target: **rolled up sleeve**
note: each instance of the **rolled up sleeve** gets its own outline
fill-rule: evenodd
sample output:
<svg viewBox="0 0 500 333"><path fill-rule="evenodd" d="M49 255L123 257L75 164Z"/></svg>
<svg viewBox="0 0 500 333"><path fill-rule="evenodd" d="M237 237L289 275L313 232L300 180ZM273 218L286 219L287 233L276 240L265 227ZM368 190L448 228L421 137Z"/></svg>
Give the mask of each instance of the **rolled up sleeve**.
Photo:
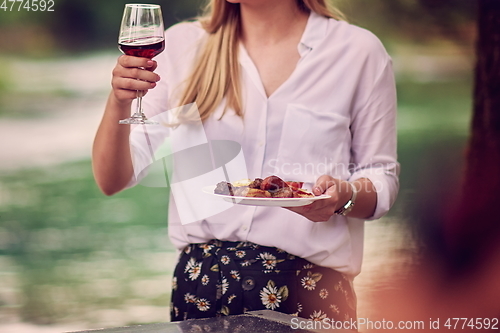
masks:
<svg viewBox="0 0 500 333"><path fill-rule="evenodd" d="M353 111L351 126L352 141L351 148L351 173L350 182L365 177L372 182L377 192L377 205L373 216L367 220L373 220L378 219L387 213L394 203L398 194L400 165L397 161L397 132L396 125L397 103L395 83L391 59L387 58L385 63L378 75L374 75L375 79L363 104Z"/></svg>

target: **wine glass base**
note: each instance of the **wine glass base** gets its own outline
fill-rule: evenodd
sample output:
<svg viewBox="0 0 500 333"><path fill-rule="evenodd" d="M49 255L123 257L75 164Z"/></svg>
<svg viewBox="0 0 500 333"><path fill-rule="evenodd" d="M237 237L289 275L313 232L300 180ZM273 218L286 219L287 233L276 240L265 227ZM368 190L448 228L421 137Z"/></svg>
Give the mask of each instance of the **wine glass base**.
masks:
<svg viewBox="0 0 500 333"><path fill-rule="evenodd" d="M153 120L138 118L128 118L126 119L121 120L117 123L122 124L134 124L153 125L159 125L159 122L153 121Z"/></svg>
<svg viewBox="0 0 500 333"><path fill-rule="evenodd" d="M159 123L153 120L146 118L145 114L141 112L136 112L130 117L125 119L119 120L119 124L133 124L152 125L159 125Z"/></svg>

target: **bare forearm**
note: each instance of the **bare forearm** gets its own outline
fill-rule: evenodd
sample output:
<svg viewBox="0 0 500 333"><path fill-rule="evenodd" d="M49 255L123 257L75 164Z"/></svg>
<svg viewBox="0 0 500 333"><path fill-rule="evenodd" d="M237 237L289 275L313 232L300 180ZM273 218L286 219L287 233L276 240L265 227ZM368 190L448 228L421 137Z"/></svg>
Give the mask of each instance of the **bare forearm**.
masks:
<svg viewBox="0 0 500 333"><path fill-rule="evenodd" d="M113 94L110 94L102 120L97 132L93 146L92 158L94 177L100 189L107 195L111 195L124 189L130 180L133 174L133 168L130 151L129 141L130 125L124 125L118 124L119 120L130 116L130 102L121 102L116 99Z"/></svg>
<svg viewBox="0 0 500 333"><path fill-rule="evenodd" d="M366 178L361 178L350 183L356 188L356 197L354 206L346 216L364 219L373 216L377 203L377 195L376 190L371 181ZM325 187L327 194L331 195L333 207L330 207L330 211L335 212L345 205L353 198L353 189L348 181L335 178L327 177L327 181L324 183L320 183L319 188L314 190L316 195L323 193Z"/></svg>
<svg viewBox="0 0 500 333"><path fill-rule="evenodd" d="M119 120L129 117L132 100L136 98L138 91L142 91L144 95L150 89L154 88L160 79L158 75L153 72L156 68L156 62L150 59L123 55L119 58L113 71L111 84L113 89L109 97L102 120L95 138L92 155L94 176L99 187L105 194L111 195L124 189L131 179L133 172L133 167L129 145L130 125L117 124Z"/></svg>
<svg viewBox="0 0 500 333"><path fill-rule="evenodd" d="M373 184L369 179L365 178L361 178L351 183L355 186L357 192L356 201L351 212L347 216L351 217L360 218L364 219L369 218L374 214L376 208L377 202L377 195L376 190ZM349 186L348 184L343 184ZM351 191L352 194L352 188Z"/></svg>

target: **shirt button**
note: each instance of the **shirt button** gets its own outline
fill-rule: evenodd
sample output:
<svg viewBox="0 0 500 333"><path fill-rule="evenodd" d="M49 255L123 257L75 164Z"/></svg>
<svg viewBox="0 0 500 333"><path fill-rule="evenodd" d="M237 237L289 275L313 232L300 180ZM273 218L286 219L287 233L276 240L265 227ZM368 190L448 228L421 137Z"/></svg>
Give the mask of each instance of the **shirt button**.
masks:
<svg viewBox="0 0 500 333"><path fill-rule="evenodd" d="M248 229L248 227L246 226L242 226L241 229L243 231L247 231Z"/></svg>
<svg viewBox="0 0 500 333"><path fill-rule="evenodd" d="M242 286L243 290L248 291L250 291L254 289L255 287L255 281L253 277L246 277L243 279Z"/></svg>

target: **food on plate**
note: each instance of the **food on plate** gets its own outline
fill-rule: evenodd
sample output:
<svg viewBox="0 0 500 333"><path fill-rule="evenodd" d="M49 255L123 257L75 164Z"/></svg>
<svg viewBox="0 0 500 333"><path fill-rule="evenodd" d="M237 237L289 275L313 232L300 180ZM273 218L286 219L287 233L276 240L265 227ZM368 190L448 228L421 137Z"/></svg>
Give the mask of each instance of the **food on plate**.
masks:
<svg viewBox="0 0 500 333"><path fill-rule="evenodd" d="M273 192L272 193L272 197L279 198L292 198L294 197L294 193L293 189L286 185L286 187L279 188L279 189Z"/></svg>
<svg viewBox="0 0 500 333"><path fill-rule="evenodd" d="M214 193L218 194L234 196L234 191L233 186L231 183L225 182L221 182L216 185L214 192Z"/></svg>
<svg viewBox="0 0 500 333"><path fill-rule="evenodd" d="M264 179L257 178L256 179L249 183L248 186L249 188L256 189L261 189L262 184L263 180Z"/></svg>
<svg viewBox="0 0 500 333"><path fill-rule="evenodd" d="M273 175L263 179L259 178L252 180L239 181L234 183L224 182L217 183L214 193L217 194L242 197L280 198L295 198L314 197L314 195L306 190L301 188L304 184L302 182L290 181L285 181L278 177Z"/></svg>
<svg viewBox="0 0 500 333"><path fill-rule="evenodd" d="M287 185L292 188L292 189L297 190L301 189L303 185L303 182L290 181L286 181Z"/></svg>
<svg viewBox="0 0 500 333"><path fill-rule="evenodd" d="M235 191L234 192L234 196L245 197L256 197L267 198L271 197L271 193L267 191L264 190L251 188L247 186L244 186L240 187L236 187Z"/></svg>
<svg viewBox="0 0 500 333"><path fill-rule="evenodd" d="M285 181L284 181L280 178L276 176L270 176L261 181L261 188L262 190L266 190L272 192L276 192L281 189L284 188L288 188L288 186Z"/></svg>

